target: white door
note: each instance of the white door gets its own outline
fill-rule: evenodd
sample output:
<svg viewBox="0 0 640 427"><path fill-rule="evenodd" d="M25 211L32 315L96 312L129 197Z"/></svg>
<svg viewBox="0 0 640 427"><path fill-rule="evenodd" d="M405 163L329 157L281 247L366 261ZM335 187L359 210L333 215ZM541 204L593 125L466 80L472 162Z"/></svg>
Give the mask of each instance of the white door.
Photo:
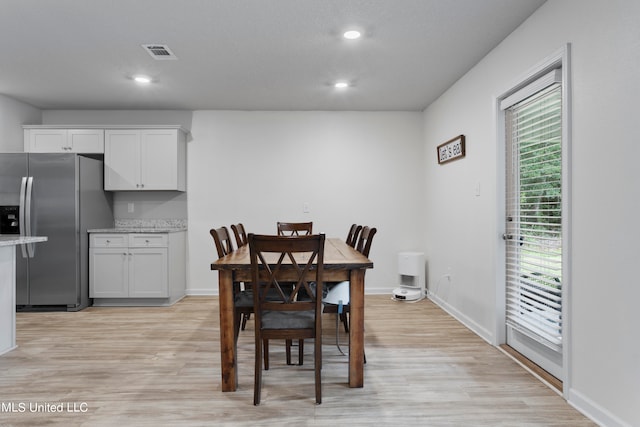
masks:
<svg viewBox="0 0 640 427"><path fill-rule="evenodd" d="M555 70L545 76L546 82L534 84L534 90L525 90L502 105L505 114L506 136L506 231L504 236L506 244L506 340L509 345L559 379L563 378L563 319L562 315L563 291L562 236L563 196L562 85L560 81L561 70Z"/></svg>

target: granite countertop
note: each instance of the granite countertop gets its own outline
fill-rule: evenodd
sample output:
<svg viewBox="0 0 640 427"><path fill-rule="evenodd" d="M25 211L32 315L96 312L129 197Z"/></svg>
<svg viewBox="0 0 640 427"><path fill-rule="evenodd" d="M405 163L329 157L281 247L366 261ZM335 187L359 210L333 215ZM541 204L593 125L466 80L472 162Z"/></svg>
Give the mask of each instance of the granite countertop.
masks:
<svg viewBox="0 0 640 427"><path fill-rule="evenodd" d="M48 238L43 236L32 236L26 237L28 236L12 235L0 235L0 247L7 246L13 246L23 244L34 243L39 242L43 242L48 240Z"/></svg>
<svg viewBox="0 0 640 427"><path fill-rule="evenodd" d="M186 231L188 228L184 227L123 227L114 227L116 228L94 229L89 229L88 232L91 233L168 233Z"/></svg>
<svg viewBox="0 0 640 427"><path fill-rule="evenodd" d="M93 229L88 230L89 233L168 233L186 231L187 229L187 221L182 219L153 219L149 220L127 219L115 219L115 227L111 228Z"/></svg>

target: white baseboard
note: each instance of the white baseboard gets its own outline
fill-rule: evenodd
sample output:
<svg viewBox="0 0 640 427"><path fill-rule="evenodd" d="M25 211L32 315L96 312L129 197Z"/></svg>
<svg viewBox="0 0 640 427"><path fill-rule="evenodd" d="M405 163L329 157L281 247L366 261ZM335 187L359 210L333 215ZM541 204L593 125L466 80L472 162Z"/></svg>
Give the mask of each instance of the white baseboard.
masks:
<svg viewBox="0 0 640 427"><path fill-rule="evenodd" d="M575 390L569 390L567 403L600 426L615 427L631 427L632 425L626 423ZM472 331L492 345L493 341L493 335L488 331L480 326L472 320L440 298L428 292L428 298L441 308L451 315Z"/></svg>
<svg viewBox="0 0 640 427"><path fill-rule="evenodd" d="M427 292L427 297L433 302L456 319L457 320L490 344L493 345L494 337L492 333L487 330L446 302L431 292Z"/></svg>
<svg viewBox="0 0 640 427"><path fill-rule="evenodd" d="M186 295L193 296L219 296L218 288L212 289L204 289L192 288L186 290ZM392 295L392 292L395 287L393 288L365 288L365 295Z"/></svg>
<svg viewBox="0 0 640 427"><path fill-rule="evenodd" d="M600 426L615 427L632 427L632 424L629 424L621 420L613 414L598 405L590 399L574 389L570 389L568 395L568 403L580 412Z"/></svg>
<svg viewBox="0 0 640 427"><path fill-rule="evenodd" d="M218 289L212 290L214 289L187 289L186 291L186 295L191 296L217 296L218 294Z"/></svg>

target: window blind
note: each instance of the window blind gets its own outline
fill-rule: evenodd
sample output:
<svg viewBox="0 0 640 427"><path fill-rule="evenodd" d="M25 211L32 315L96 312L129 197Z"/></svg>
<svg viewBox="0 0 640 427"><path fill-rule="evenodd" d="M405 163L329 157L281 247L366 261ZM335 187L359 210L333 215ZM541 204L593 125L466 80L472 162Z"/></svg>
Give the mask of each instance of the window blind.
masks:
<svg viewBox="0 0 640 427"><path fill-rule="evenodd" d="M536 87L536 92L515 103L511 99L505 111L507 135L507 184L506 271L507 275L506 294L506 320L507 324L557 352L562 350L562 271L561 186L562 100L561 85L553 78L544 84Z"/></svg>

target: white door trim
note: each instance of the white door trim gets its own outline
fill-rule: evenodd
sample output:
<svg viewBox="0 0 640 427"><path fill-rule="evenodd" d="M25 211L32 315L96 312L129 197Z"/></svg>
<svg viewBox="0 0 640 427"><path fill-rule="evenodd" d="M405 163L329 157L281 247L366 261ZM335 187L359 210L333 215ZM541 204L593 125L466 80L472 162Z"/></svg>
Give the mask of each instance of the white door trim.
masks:
<svg viewBox="0 0 640 427"><path fill-rule="evenodd" d="M570 43L566 45L543 60L518 78L497 96L494 97L494 109L496 128L497 150L497 164L501 172L496 174L496 213L496 230L499 231L495 237L496 269L496 303L494 345L504 344L507 340L505 317L506 279L505 262L506 248L502 237L506 223L505 206L506 182L504 170L505 166L505 146L506 148L504 112L499 108L501 100L512 94L541 75L560 65L562 70L562 96L563 100L562 109L563 130L562 165L563 194L562 201L562 239L563 243L562 254L563 269L562 278L562 299L567 302L562 304L563 331L562 377L558 379L563 380L563 395L567 400L571 386L571 309L569 301L571 301L571 231L571 129L571 84Z"/></svg>

